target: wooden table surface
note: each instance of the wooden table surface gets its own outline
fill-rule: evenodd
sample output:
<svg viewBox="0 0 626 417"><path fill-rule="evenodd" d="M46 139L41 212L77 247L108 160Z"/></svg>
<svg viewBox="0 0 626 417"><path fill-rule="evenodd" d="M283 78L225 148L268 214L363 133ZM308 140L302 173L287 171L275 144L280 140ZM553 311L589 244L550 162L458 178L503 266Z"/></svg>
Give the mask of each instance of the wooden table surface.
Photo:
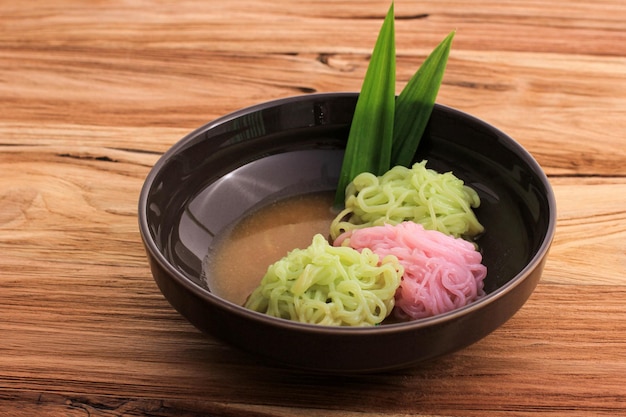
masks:
<svg viewBox="0 0 626 417"><path fill-rule="evenodd" d="M196 330L168 304L151 277L137 227L137 198L144 179L160 155L191 130L227 112L262 101L313 92L358 91L389 1L189 0L173 2L150 0L52 0L32 2L0 0L0 416L353 416L626 415L626 51L626 3L620 0L395 1L399 89L439 41L451 30L457 31L438 101L476 115L510 134L532 153L547 172L556 193L558 208L557 231L543 277L529 301L509 322L483 340L459 352L407 370L366 376L332 377L273 368Z"/></svg>

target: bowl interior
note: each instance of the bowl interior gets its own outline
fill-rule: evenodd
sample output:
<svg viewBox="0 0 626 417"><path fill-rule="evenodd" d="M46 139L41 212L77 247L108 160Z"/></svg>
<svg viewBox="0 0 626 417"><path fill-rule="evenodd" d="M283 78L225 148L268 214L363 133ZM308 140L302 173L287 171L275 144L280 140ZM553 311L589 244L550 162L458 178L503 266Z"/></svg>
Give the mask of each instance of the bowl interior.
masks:
<svg viewBox="0 0 626 417"><path fill-rule="evenodd" d="M314 95L274 102L242 110L204 126L179 142L155 166L146 195L146 220L151 237L162 255L175 270L203 291L210 292L203 277L203 259L218 236L246 213L269 201L295 194L335 188L357 94ZM429 167L441 172L452 171L480 194L482 205L475 211L486 230L479 242L488 271L485 286L486 293L492 293L506 284L528 265L545 241L553 216L550 197L551 193L547 180L531 156L508 136L478 119L437 104L415 160L427 159Z"/></svg>

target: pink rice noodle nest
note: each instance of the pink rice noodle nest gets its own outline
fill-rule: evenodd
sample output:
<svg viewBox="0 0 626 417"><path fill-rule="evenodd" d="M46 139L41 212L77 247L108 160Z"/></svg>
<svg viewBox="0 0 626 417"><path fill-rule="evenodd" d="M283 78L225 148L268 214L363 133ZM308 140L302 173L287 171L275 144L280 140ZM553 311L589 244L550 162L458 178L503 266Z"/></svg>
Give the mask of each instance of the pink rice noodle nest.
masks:
<svg viewBox="0 0 626 417"><path fill-rule="evenodd" d="M396 292L394 314L400 319L419 319L451 311L464 306L485 295L483 281L487 273L486 267L481 263L483 257L470 242L433 230L425 230L422 225L407 221L394 226L390 225L376 226L345 232L335 240L334 245L350 246L358 251L368 247L382 258L388 255L395 255L405 270L400 286Z"/></svg>

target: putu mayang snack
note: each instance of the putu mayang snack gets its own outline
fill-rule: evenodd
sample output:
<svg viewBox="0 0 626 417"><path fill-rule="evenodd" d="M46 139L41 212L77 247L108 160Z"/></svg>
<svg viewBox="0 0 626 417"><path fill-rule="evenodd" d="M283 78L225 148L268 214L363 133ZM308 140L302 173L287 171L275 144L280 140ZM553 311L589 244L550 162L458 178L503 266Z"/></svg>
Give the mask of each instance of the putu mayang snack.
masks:
<svg viewBox="0 0 626 417"><path fill-rule="evenodd" d="M246 307L269 315L311 324L363 326L380 324L390 313L394 305L395 292L399 285L402 269L397 258L380 256L366 248L358 251L348 247L331 246L324 236L317 234L308 248L293 250L285 257L270 266L261 283L250 296L246 303Z"/></svg>
<svg viewBox="0 0 626 417"><path fill-rule="evenodd" d="M422 224L426 229L435 230L457 237L474 237L484 230L471 209L480 205L480 200L476 191L466 185L451 172L439 173L434 170L426 168L425 160L410 167L396 166L379 177L369 173L363 173L356 176L346 189L345 208L333 221L330 232L332 241L342 233L351 230L387 224L394 225L404 221L410 221Z"/></svg>
<svg viewBox="0 0 626 417"><path fill-rule="evenodd" d="M480 205L478 194L450 172L442 174L426 168L426 160L409 168L396 166L380 177L367 173L359 174L347 187L345 208L331 224L330 236L332 244L321 235L316 235L308 248L293 250L285 257L269 267L261 282L245 303L247 308L274 316L301 322L328 325L371 326L379 324L393 312L398 319L412 320L444 313L464 306L484 296L483 281L488 272L474 243L468 240L485 231L471 209Z"/></svg>

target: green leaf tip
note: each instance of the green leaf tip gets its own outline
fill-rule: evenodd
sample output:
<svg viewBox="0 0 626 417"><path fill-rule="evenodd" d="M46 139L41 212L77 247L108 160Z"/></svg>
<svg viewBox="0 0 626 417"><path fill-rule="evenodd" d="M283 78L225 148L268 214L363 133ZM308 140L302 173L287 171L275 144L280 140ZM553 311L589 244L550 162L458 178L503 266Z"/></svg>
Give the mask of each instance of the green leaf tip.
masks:
<svg viewBox="0 0 626 417"><path fill-rule="evenodd" d="M395 45L394 4L392 3L383 23L376 41L354 112L335 198L335 207L344 205L345 189L355 176L363 172L370 172L380 175L389 169L392 147L395 100L395 76L396 72Z"/></svg>
<svg viewBox="0 0 626 417"><path fill-rule="evenodd" d="M443 78L455 32L453 31L433 50L409 81L396 100L394 131L392 154L392 166L398 165L409 166L412 162L422 136L430 118Z"/></svg>

